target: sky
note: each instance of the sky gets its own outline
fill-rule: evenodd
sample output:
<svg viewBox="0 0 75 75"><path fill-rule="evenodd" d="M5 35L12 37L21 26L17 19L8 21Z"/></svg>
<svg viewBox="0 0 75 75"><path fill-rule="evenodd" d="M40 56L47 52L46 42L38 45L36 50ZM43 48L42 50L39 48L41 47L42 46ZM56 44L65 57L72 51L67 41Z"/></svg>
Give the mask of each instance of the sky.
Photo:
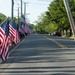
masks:
<svg viewBox="0 0 75 75"><path fill-rule="evenodd" d="M34 23L35 21L38 20L38 16L40 16L43 13L48 10L47 8L49 5L53 0L22 0L23 1L22 9L23 9L22 13L24 14L24 2L26 2L26 13L27 14L26 16L28 21L28 20L30 23ZM8 17L8 16L11 17L11 2L12 0L0 0L0 13L2 13ZM19 6L19 10L21 9L21 4L20 4L21 0L14 0L14 15L16 17L18 16L18 11L17 11ZM21 13L20 12L22 11L19 11L20 14L19 15L21 15ZM19 5L18 5L19 4Z"/></svg>

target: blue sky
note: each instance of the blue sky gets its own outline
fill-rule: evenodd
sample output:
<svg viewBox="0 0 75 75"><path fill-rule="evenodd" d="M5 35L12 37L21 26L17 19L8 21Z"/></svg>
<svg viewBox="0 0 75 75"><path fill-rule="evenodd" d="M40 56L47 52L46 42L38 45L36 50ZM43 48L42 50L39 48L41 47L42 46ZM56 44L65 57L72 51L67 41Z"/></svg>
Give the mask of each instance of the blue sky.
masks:
<svg viewBox="0 0 75 75"><path fill-rule="evenodd" d="M47 7L49 6L50 2L54 1L52 0L24 0L22 1L27 3L26 6L26 12L28 15L27 14L28 20L30 23L34 23L36 19L37 21L38 17L39 16L46 11L47 11ZM11 0L0 0L0 13L2 13L6 15L7 17L10 16L11 16ZM18 3L20 8L20 0L14 0L14 16L17 16L17 9L18 5L17 5ZM23 7L24 9L24 5L23 3ZM23 8L23 12L24 14L24 10Z"/></svg>

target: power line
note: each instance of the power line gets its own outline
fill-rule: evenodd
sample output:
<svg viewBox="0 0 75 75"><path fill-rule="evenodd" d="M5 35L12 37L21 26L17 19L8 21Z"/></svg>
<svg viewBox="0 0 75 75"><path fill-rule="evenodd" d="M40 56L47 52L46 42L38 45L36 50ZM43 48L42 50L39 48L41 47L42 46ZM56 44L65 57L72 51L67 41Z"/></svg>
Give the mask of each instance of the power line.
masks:
<svg viewBox="0 0 75 75"><path fill-rule="evenodd" d="M35 4L40 5L48 5L50 3L45 4L47 3L36 3L28 2L31 4L37 5Z"/></svg>
<svg viewBox="0 0 75 75"><path fill-rule="evenodd" d="M39 0L37 1L49 2L51 1L49 0Z"/></svg>

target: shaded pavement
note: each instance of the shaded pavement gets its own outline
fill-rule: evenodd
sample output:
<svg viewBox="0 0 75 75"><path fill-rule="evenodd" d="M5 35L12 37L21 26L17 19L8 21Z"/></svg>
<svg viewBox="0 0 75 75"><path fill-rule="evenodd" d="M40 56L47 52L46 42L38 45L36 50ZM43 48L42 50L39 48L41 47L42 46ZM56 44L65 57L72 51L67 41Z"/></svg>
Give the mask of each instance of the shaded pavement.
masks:
<svg viewBox="0 0 75 75"><path fill-rule="evenodd" d="M0 75L75 75L75 49L73 48L62 48L52 41L47 39L44 37L42 36L44 35L34 34L36 35L31 35L26 37L17 47L12 50L8 59L9 60L7 60L4 62L0 64ZM55 39L59 37L57 37L51 36L51 37L49 35L49 37Z"/></svg>

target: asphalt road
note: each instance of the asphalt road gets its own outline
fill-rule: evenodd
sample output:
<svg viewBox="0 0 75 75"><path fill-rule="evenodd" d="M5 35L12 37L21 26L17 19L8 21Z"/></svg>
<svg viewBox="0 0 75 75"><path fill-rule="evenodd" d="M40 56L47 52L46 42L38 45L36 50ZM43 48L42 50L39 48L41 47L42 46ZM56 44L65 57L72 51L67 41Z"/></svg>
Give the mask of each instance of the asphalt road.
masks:
<svg viewBox="0 0 75 75"><path fill-rule="evenodd" d="M61 38L56 36L44 35L37 34L33 34L33 35L28 36L20 43L14 48L10 51L8 60L7 60L4 62L0 64L0 75L75 75L75 41L71 39L67 38Z"/></svg>

